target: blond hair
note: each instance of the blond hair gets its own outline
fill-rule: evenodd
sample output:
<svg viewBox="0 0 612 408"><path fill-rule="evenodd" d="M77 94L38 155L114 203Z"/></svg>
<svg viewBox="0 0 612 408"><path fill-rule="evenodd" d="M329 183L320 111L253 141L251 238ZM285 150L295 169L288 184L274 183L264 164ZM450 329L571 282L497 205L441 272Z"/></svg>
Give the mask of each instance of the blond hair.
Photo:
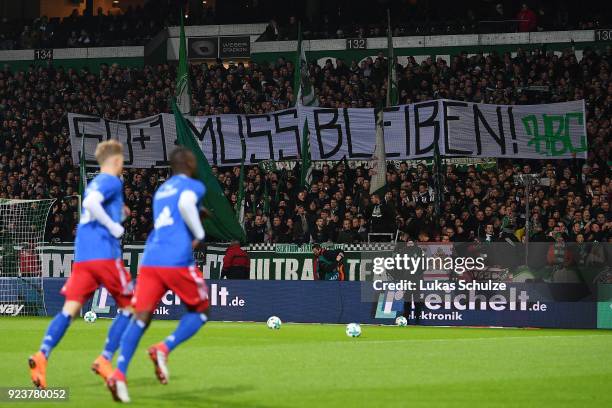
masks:
<svg viewBox="0 0 612 408"><path fill-rule="evenodd" d="M96 148L95 155L97 162L101 165L110 157L116 155L123 155L123 145L119 141L112 139L99 143Z"/></svg>

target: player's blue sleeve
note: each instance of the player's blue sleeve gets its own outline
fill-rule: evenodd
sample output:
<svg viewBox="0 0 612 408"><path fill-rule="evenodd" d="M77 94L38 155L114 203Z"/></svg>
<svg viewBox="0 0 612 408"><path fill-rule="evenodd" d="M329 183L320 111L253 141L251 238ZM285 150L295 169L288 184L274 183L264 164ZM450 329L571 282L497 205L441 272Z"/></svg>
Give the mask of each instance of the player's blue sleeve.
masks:
<svg viewBox="0 0 612 408"><path fill-rule="evenodd" d="M111 176L102 178L98 177L87 187L93 191L98 191L104 197L104 201L109 200L122 190L121 182L118 178Z"/></svg>

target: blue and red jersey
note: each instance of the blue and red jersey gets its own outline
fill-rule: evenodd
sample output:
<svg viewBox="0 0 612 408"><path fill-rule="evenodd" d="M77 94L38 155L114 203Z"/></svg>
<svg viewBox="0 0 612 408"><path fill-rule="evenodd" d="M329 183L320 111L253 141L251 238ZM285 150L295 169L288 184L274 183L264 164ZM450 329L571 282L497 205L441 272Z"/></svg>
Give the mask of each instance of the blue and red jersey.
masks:
<svg viewBox="0 0 612 408"><path fill-rule="evenodd" d="M121 257L121 252L120 241L112 235L108 229L93 218L87 209L83 208L77 230L75 244L75 262L86 261L100 259L116 259ZM118 177L105 173L101 173L92 180L88 185L85 191L84 198L94 191L99 192L103 197L102 207L112 220L118 223L121 222L124 203L123 198L123 183Z"/></svg>
<svg viewBox="0 0 612 408"><path fill-rule="evenodd" d="M143 266L165 266L170 267L194 265L192 246L194 236L181 216L178 205L181 194L186 191L191 191L196 195L198 202L205 196L206 189L203 183L198 180L180 174L172 177L162 184L155 194L153 201L154 227L147 240L141 264Z"/></svg>

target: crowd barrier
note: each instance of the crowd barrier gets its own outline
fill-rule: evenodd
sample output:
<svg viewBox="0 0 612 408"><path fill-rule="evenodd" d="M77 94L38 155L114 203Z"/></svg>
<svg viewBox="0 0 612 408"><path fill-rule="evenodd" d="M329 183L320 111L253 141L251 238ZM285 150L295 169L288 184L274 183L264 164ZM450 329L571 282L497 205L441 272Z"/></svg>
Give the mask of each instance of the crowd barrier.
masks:
<svg viewBox="0 0 612 408"><path fill-rule="evenodd" d="M345 281L318 281L311 244L252 244L247 249L251 259L250 280L240 281L219 279L226 245L212 244L196 256L196 262L202 270L210 288L211 319L225 321L265 321L270 315L278 315L283 321L311 323L354 323L393 324L397 316L406 315L411 323L447 326L487 326L577 328L612 328L612 246L599 244L558 246L552 243L534 243L527 248L513 242L490 243L426 243L417 247L382 243L345 245L332 243L331 249L343 249ZM0 272L0 316L53 315L61 308L64 298L58 293L69 276L73 259L73 244L60 244L43 248L36 269L41 271L42 277L24 273L30 269L13 265L5 270L20 271L20 275L12 276ZM376 271L376 261L394 260L397 255L424 262L417 275L401 274L402 270L386 266L383 281ZM116 312L114 302L105 289L100 288L83 310L92 309L102 317L112 317ZM159 303L155 316L161 319L178 319L185 310L175 295L169 291ZM143 249L143 245L125 245L124 262L135 279ZM410 278L427 287L419 290L394 287L376 288L376 282L393 283L410 282ZM462 282L499 285L495 288L461 287ZM483 269L467 266L468 260L483 260Z"/></svg>
<svg viewBox="0 0 612 408"><path fill-rule="evenodd" d="M431 326L489 326L591 329L592 328L612 328L612 303L610 297L612 285L601 285L601 290L605 288L607 296L588 295L578 300L572 295L585 289L578 284L519 283L510 285L506 293L505 304L499 297L493 300L490 294L483 304L464 302L466 310L457 309L452 303L459 292L449 294L450 304L444 300L425 304L416 310L411 302L395 299L393 293L379 294L372 300L363 299L364 282L312 281L256 281L212 280L208 282L211 305L211 321L265 321L269 316L276 315L286 322L317 323L343 323L356 322L370 324L393 324L396 317L403 314L408 315L410 324L416 323L415 312L420 315L419 324ZM44 278L44 296L47 315L52 315L60 311L64 298L59 293L65 278ZM169 291L164 295L155 311L155 319L179 319L185 309L179 298ZM114 301L102 287L95 294L84 310L93 310L101 317L113 317L117 311ZM549 301L525 301L523 306L520 299L523 292L531 299L536 299L538 293L548 292ZM473 295L477 300L478 292Z"/></svg>

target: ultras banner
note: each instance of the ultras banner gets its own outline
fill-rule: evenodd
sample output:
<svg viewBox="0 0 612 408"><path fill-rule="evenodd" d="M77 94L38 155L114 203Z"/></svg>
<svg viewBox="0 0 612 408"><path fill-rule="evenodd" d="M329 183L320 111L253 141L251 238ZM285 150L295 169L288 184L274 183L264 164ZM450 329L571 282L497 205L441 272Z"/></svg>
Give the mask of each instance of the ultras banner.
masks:
<svg viewBox="0 0 612 408"><path fill-rule="evenodd" d="M251 260L250 279L257 280L314 280L313 254L310 245L273 244L250 244L247 249ZM69 277L74 259L74 246L71 242L63 244L44 246L40 257L41 266L44 277ZM207 279L219 279L227 244L209 244L204 252L196 252L195 256L197 263ZM374 252L378 249L359 245L346 245L338 244L333 247L346 250L347 273L346 280L360 280L360 265L362 252ZM123 250L123 261L133 277L137 275L138 266L144 250L144 245L124 245Z"/></svg>
<svg viewBox="0 0 612 408"><path fill-rule="evenodd" d="M246 248L250 258L250 280L314 280L315 268L311 245L279 244L251 244ZM346 274L345 279L351 281L358 281L367 279L368 275L367 271L372 262L373 257L382 253L391 253L394 245L376 244L327 244L324 246L335 249L342 249L345 253ZM74 257L74 245L70 243L60 244L41 247L40 262L44 277L70 277ZM196 262L203 272L206 279L220 279L227 244L209 244L205 251L195 253ZM144 245L135 244L123 246L123 257L124 263L132 276L136 277L138 268L144 249ZM440 253L452 251L452 245L446 244L430 244L422 246L427 253ZM448 273L432 270L425 273L425 279L448 279Z"/></svg>
<svg viewBox="0 0 612 408"><path fill-rule="evenodd" d="M387 160L415 159L433 156L434 144L438 143L441 154L448 156L553 159L585 158L587 149L585 109L583 100L552 104L528 105L493 105L445 100L436 100L421 103L385 108L383 125ZM239 165L244 154L246 164L256 164L265 160L277 161L299 159L301 152L301 123L308 122L312 160L363 160L373 157L375 142L375 109L300 107L265 114L251 115L224 115L187 117L208 161L220 166ZM168 165L168 153L175 147L176 133L173 115L163 114L132 121L118 121L77 114L68 114L74 164L79 162L81 138L85 137L85 156L88 164L95 165L94 154L96 143L113 137L124 143L126 167L164 167Z"/></svg>

